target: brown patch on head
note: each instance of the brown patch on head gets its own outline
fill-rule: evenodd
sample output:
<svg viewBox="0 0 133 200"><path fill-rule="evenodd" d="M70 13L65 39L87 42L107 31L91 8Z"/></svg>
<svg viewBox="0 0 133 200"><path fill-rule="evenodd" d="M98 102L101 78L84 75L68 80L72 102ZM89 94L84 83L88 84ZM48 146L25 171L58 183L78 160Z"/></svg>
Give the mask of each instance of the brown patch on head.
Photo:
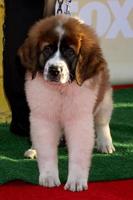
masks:
<svg viewBox="0 0 133 200"><path fill-rule="evenodd" d="M69 18L63 26L63 27L65 31L65 39L68 45L72 47L75 51L78 54L80 50L81 46L82 34L80 30L80 26L79 21L74 18Z"/></svg>
<svg viewBox="0 0 133 200"><path fill-rule="evenodd" d="M103 70L106 65L106 63L103 57L102 52L100 48L99 43L97 37L92 29L88 26L78 20L74 18L70 18L66 24L64 24L65 31L68 36L68 42L72 43L76 50L79 55L79 57L76 70L76 79L78 84L80 85L86 80L97 74L102 70Z"/></svg>

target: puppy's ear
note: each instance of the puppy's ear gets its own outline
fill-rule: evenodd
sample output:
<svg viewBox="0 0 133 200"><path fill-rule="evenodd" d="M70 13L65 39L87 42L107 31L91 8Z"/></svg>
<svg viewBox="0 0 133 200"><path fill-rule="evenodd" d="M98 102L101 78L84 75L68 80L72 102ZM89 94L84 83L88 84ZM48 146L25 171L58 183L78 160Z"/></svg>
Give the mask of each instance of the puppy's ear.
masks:
<svg viewBox="0 0 133 200"><path fill-rule="evenodd" d="M38 59L38 49L37 42L32 39L33 38L28 37L28 39L27 37L23 45L19 48L18 53L18 57L19 55L22 65L29 71L33 73L31 74L35 74L35 73L37 69Z"/></svg>
<svg viewBox="0 0 133 200"><path fill-rule="evenodd" d="M78 85L82 85L83 82L88 79L92 77L96 74L97 74L105 67L106 63L103 57L102 52L97 41L97 39L95 36L95 35L90 37L90 34L87 33L86 35L84 34L81 41L81 46L79 54L79 58L77 63L76 72L76 80L78 84ZM92 35L92 32L91 33Z"/></svg>

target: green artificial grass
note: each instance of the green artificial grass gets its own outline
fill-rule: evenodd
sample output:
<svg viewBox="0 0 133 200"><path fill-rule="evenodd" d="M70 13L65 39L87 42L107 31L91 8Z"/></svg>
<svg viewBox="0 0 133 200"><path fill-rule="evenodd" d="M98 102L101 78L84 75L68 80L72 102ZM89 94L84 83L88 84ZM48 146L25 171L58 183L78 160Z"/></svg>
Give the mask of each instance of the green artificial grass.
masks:
<svg viewBox="0 0 133 200"><path fill-rule="evenodd" d="M109 155L98 153L95 149L94 151L92 161L92 166L90 172L90 176L89 180L92 181L110 180L121 179L133 178L133 89L123 89L114 91L114 110L111 122L111 130L114 143L116 150L115 154ZM39 177L38 171L37 164L36 160L25 159L23 155L25 151L31 146L27 138L20 137L13 134L9 132L8 126L1 125L0 128L0 184L4 183L8 181L18 179L33 183L38 185L38 175ZM63 183L66 181L67 175L67 171L68 159L67 152L66 148L59 148L59 164L60 178Z"/></svg>

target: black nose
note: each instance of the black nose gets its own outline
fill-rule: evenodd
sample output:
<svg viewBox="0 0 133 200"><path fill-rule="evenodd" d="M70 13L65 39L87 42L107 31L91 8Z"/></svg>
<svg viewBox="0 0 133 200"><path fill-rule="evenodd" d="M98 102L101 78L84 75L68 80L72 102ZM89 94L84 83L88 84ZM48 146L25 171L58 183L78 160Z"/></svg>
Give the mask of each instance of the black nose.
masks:
<svg viewBox="0 0 133 200"><path fill-rule="evenodd" d="M61 70L61 68L57 66L51 65L53 66L50 66L48 71L51 76L56 77L60 74Z"/></svg>

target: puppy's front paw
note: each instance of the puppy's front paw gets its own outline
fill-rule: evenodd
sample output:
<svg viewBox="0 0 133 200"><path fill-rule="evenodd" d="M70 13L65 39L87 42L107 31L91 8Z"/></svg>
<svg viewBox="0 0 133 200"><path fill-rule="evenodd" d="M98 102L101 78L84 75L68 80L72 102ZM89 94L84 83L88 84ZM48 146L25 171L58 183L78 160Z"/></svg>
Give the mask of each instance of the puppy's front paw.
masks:
<svg viewBox="0 0 133 200"><path fill-rule="evenodd" d="M58 176L57 173L48 171L41 173L39 177L39 184L46 187L52 187L59 186L61 184Z"/></svg>
<svg viewBox="0 0 133 200"><path fill-rule="evenodd" d="M103 139L99 138L97 138L96 143L96 147L98 151L103 153L107 153L111 154L111 153L115 152L115 147L113 145L112 141L105 139L101 138Z"/></svg>
<svg viewBox="0 0 133 200"><path fill-rule="evenodd" d="M88 188L87 180L81 177L77 177L79 176L75 177L72 177L68 178L68 180L64 187L65 190L69 190L74 192L75 191L81 191L89 189Z"/></svg>

